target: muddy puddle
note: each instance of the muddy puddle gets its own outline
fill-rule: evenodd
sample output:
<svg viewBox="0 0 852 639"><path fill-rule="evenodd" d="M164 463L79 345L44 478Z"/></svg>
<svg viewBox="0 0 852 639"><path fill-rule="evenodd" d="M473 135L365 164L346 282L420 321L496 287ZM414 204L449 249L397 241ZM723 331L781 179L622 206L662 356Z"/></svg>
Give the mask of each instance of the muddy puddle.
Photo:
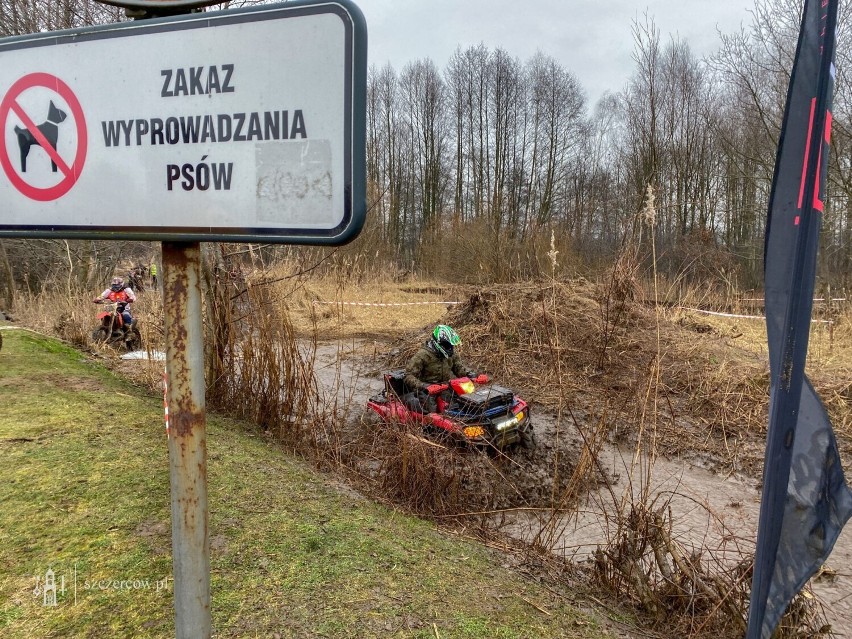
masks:
<svg viewBox="0 0 852 639"><path fill-rule="evenodd" d="M586 496L576 514L557 518L519 513L504 525L504 533L531 543L539 534L557 556L576 562L588 561L596 548L605 543L613 526L613 517L625 495L641 495L645 490L655 507L671 508L672 537L687 549L704 549L706 557L723 566L733 566L742 556L753 552L760 509L760 494L756 480L740 476L723 476L681 460L657 458L649 466L647 458L636 460L631 451L606 446L600 454L600 462L615 479L609 488L599 488ZM821 576L811 581L813 591L825 607L826 616L836 637L852 637L852 570L852 527L847 526L841 534Z"/></svg>
<svg viewBox="0 0 852 639"><path fill-rule="evenodd" d="M735 475L724 476L687 460L677 459L637 457L632 450L606 445L599 452L597 474L607 478L590 487L571 516L553 517L545 507L553 490L551 478L554 454L577 455L583 441L573 425L562 423L535 406L534 398L527 397L532 403L538 446L534 455L518 450L511 462L504 462L500 472L509 473L519 486L533 496L520 503L492 503L494 507L507 510L494 517L503 533L519 540L530 542L537 538L556 555L575 562L587 561L597 547L605 543L614 526L615 514L627 495L645 495L648 502L671 509L672 537L684 547L702 549L720 565L729 566L754 549L760 505L759 483L755 478ZM383 389L380 373L387 344L360 339L318 344L315 356L315 370L322 389L342 406L346 421L357 428L363 415L366 399ZM825 613L836 637L852 638L852 529L848 525L841 535L827 563L824 575L812 581L813 590L825 607ZM585 416L578 411L574 414L582 421Z"/></svg>

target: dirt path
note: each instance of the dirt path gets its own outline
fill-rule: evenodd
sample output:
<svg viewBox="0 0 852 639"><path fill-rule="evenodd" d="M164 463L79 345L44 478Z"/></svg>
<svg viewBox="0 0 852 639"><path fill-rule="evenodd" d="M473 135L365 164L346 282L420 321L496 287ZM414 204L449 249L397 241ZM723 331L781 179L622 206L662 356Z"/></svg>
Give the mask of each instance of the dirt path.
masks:
<svg viewBox="0 0 852 639"><path fill-rule="evenodd" d="M723 565L730 565L754 548L760 502L759 486L755 479L742 476L723 476L684 460L657 458L650 465L647 456L636 457L632 451L605 445L599 455L600 471L609 479L586 494L576 516L555 518L534 509L548 506L553 493L553 469L560 457L575 460L583 441L573 424L561 423L535 406L534 398L526 398L531 400L538 441L537 452L530 454L518 450L511 463L504 463L499 470L502 477L510 477L516 489L494 497L494 508L524 509L498 515L502 531L518 539L530 541L537 537L557 555L573 561L585 561L597 546L605 542L619 504L627 493L645 494L656 508L665 504L671 509L674 539L687 548L705 549L706 555ZM346 420L355 429L362 423L363 407L368 397L383 390L380 372L386 344L362 339L320 343L316 355L316 372L322 387L346 407ZM845 568L852 564L852 529L847 527L839 539L828 563L826 574L813 582L813 590L823 603L835 636L852 638L852 573ZM582 422L589 416L575 411L575 417Z"/></svg>

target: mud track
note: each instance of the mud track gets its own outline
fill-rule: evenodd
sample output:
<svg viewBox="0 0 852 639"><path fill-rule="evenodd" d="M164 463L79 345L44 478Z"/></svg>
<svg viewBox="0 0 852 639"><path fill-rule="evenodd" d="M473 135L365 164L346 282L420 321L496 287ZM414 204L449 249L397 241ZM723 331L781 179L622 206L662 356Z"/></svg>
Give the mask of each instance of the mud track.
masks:
<svg viewBox="0 0 852 639"><path fill-rule="evenodd" d="M536 450L513 449L504 457L492 457L471 451L446 450L447 464L456 464L463 477L461 485L472 497L466 504L471 512L488 512L489 523L508 538L535 544L571 562L588 562L592 552L610 538L616 514L630 495L643 497L658 507L665 505L672 511L673 534L681 544L712 554L716 561L734 563L754 549L760 500L760 482L754 477L725 470L726 464L706 453L688 458L639 455L632 446L612 444L619 434L608 431L599 443L589 441L601 416L588 408L566 406L559 417L536 403L536 397L525 396L531 406L537 441ZM346 406L343 433L344 441L357 442L380 436L383 425L364 406L370 396L382 390L381 371L388 368L396 355L387 343L353 339L343 342L325 342L318 346L315 370L321 385ZM852 563L852 529L847 527L837 543L824 572L812 582L813 590L825 606L835 637L852 637L852 574L845 568ZM380 466L367 457L354 463L361 473L380 473ZM669 427L695 428L695 424L674 421ZM582 454L585 442L598 452L594 455ZM352 449L364 451L370 447L356 446Z"/></svg>

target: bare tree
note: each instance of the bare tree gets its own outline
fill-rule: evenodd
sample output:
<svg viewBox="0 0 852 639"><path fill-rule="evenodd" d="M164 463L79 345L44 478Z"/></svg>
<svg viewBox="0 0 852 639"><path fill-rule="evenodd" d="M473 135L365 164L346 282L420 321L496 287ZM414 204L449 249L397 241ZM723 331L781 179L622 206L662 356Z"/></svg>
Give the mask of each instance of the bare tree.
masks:
<svg viewBox="0 0 852 639"><path fill-rule="evenodd" d="M447 133L445 91L441 76L431 59L408 64L403 70L400 79L400 89L404 103L414 169L414 187L418 194L421 229L434 227L435 218L443 208L443 198L445 189L444 160Z"/></svg>
<svg viewBox="0 0 852 639"><path fill-rule="evenodd" d="M124 9L106 5L90 0L0 0L0 36L10 36L74 28L93 25L118 22L125 19Z"/></svg>
<svg viewBox="0 0 852 639"><path fill-rule="evenodd" d="M574 137L581 130L585 105L584 95L575 77L559 65L556 60L538 52L528 65L531 116L534 133L529 190L531 194L530 205L534 212L532 219L537 228L549 224L558 204L559 188L572 148L579 151L578 139Z"/></svg>

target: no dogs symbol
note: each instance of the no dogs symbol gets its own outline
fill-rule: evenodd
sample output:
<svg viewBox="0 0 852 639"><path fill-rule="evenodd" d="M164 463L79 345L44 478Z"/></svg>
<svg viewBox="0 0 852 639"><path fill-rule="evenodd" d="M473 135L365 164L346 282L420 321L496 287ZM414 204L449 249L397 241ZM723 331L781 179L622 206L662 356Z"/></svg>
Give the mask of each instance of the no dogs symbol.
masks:
<svg viewBox="0 0 852 639"><path fill-rule="evenodd" d="M0 147L0 164L9 180L23 195L38 201L52 201L62 196L72 188L81 174L87 152L87 131L82 109L76 97L61 79L46 73L33 73L23 77L12 85L0 103L0 130L3 136L3 143Z"/></svg>

